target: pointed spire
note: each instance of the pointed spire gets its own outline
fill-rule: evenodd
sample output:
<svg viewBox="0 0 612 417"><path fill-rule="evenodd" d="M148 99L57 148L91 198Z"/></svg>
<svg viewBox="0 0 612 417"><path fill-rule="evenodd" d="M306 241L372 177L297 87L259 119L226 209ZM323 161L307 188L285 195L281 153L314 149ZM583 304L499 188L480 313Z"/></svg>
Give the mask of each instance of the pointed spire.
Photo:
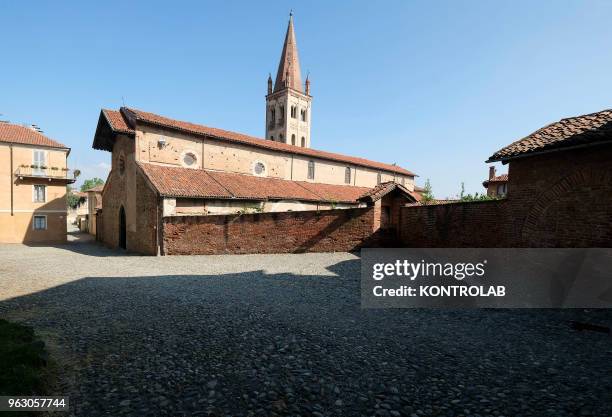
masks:
<svg viewBox="0 0 612 417"><path fill-rule="evenodd" d="M309 73L308 73L306 78L305 85L305 93L306 95L310 95L310 86Z"/></svg>
<svg viewBox="0 0 612 417"><path fill-rule="evenodd" d="M302 92L302 87L300 69L296 39L294 31L293 18L293 13L291 12L289 17L289 21L280 61L274 86L274 92L279 91L286 87L289 87L298 91Z"/></svg>
<svg viewBox="0 0 612 417"><path fill-rule="evenodd" d="M270 73L267 82L267 94L271 94L273 89L273 84L272 78Z"/></svg>

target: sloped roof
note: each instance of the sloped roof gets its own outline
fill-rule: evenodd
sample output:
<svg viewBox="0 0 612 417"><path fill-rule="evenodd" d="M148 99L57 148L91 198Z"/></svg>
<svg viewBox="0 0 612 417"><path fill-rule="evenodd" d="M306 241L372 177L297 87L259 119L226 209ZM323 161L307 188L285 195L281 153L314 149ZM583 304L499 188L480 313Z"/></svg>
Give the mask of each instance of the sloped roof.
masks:
<svg viewBox="0 0 612 417"><path fill-rule="evenodd" d="M501 174L501 175L493 177L493 178L485 180L482 184L486 187L489 183L495 183L508 182L508 174Z"/></svg>
<svg viewBox="0 0 612 417"><path fill-rule="evenodd" d="M0 122L0 142L4 142L21 144L66 149L68 149L68 147L46 136L31 128L4 122Z"/></svg>
<svg viewBox="0 0 612 417"><path fill-rule="evenodd" d="M415 202L420 200L419 196L400 184L390 181L392 182L384 182L369 190L359 197L359 201L364 201L373 202L378 200L395 190L397 190L401 193L407 196Z"/></svg>
<svg viewBox="0 0 612 417"><path fill-rule="evenodd" d="M388 172L393 172L409 176L416 176L412 172L396 165L383 163L360 158L282 143L206 126L172 119L155 114L134 109L122 107L119 112L102 109L101 118L108 121L108 125L114 133L134 135L134 125L138 122L200 136L208 137L279 152L301 155L340 162L352 165L357 165ZM99 123L93 145L93 149L112 150L107 137L100 131L104 128Z"/></svg>
<svg viewBox="0 0 612 417"><path fill-rule="evenodd" d="M84 191L87 192L102 192L104 188L104 184L103 184L93 187L86 190Z"/></svg>
<svg viewBox="0 0 612 417"><path fill-rule="evenodd" d="M300 67L292 14L290 14L289 21L278 68L274 88L274 92L280 91L287 87L302 92L301 73Z"/></svg>
<svg viewBox="0 0 612 417"><path fill-rule="evenodd" d="M498 151L489 158L486 162L504 161L528 154L539 153L553 149L586 145L590 145L612 140L612 108L598 112L579 116L561 119L560 121L552 123L509 145Z"/></svg>
<svg viewBox="0 0 612 417"><path fill-rule="evenodd" d="M337 185L310 183L299 181L293 181L267 177L259 177L251 175L175 167L147 164L138 164L160 195L169 197L232 199L265 200L288 200L357 203L357 199L370 189L365 187L357 187L346 185Z"/></svg>

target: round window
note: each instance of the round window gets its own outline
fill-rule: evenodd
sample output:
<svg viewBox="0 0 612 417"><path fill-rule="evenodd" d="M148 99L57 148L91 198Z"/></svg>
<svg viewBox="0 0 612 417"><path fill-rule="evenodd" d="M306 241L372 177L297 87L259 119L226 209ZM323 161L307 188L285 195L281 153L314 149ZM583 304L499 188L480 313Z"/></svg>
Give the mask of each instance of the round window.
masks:
<svg viewBox="0 0 612 417"><path fill-rule="evenodd" d="M266 168L264 163L262 162L257 162L254 164L254 168L253 168L255 175L265 175L266 171Z"/></svg>
<svg viewBox="0 0 612 417"><path fill-rule="evenodd" d="M192 153L186 153L183 158L183 161L186 166L190 166L194 165L197 161L197 157Z"/></svg>

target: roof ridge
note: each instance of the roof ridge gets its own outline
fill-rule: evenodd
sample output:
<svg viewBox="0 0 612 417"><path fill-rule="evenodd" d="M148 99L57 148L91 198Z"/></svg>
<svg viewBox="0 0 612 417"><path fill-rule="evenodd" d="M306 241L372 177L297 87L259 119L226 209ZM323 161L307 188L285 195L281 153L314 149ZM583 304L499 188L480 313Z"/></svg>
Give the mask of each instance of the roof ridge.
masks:
<svg viewBox="0 0 612 417"><path fill-rule="evenodd" d="M374 169L378 169L410 176L417 176L414 173L400 166L388 163L375 161L360 157L351 156L333 152L297 146L284 143L270 141L259 137L247 134L214 127L192 122L188 122L133 108L127 107L121 107L120 111L123 117L126 118L125 112L131 112L129 116L133 116L135 120L154 125L186 132L197 135L208 136L231 141L244 141L249 142L248 145L272 149L283 152L305 155L324 159L339 160L346 163L368 167ZM141 117L145 115L163 120L152 120L151 118ZM173 125L177 123L188 125L184 127ZM209 132L198 132L197 129L204 129ZM236 139L231 137L236 135Z"/></svg>

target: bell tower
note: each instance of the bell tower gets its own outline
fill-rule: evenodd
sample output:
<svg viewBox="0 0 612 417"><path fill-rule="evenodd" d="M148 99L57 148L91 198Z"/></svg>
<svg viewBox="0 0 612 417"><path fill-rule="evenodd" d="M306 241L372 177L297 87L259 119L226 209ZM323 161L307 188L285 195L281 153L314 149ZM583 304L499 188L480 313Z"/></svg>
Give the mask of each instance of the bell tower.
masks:
<svg viewBox="0 0 612 417"><path fill-rule="evenodd" d="M288 26L276 77L274 84L270 74L268 78L266 101L266 139L302 147L310 147L311 108L310 83L308 75L304 87L302 84L297 45L294 31L293 14L290 13Z"/></svg>

